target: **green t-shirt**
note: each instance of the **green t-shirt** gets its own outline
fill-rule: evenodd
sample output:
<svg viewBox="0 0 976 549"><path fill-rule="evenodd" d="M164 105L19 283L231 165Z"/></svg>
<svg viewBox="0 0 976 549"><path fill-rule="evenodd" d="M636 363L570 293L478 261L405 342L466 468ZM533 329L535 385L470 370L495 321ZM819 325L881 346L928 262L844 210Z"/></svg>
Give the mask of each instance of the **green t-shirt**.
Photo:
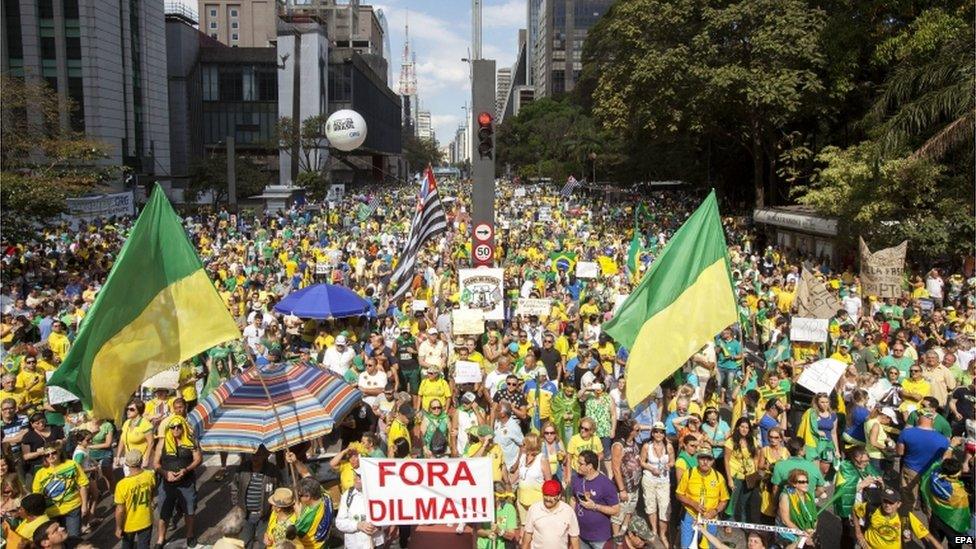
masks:
<svg viewBox="0 0 976 549"><path fill-rule="evenodd" d="M509 531L518 529L518 521L516 509L510 502L503 502L496 510L496 522L502 531ZM477 549L504 549L506 546L506 540L499 535L494 541L486 537L478 537L477 542ZM479 528L487 529L491 527L491 523L482 523Z"/></svg>
<svg viewBox="0 0 976 549"><path fill-rule="evenodd" d="M952 429L948 421L940 414L936 414L933 425L934 430L940 433L948 439L952 439ZM916 426L919 414L917 410L913 410L906 420L907 425L912 426Z"/></svg>
<svg viewBox="0 0 976 549"><path fill-rule="evenodd" d="M777 462L774 466L770 482L775 485L780 485L786 481L793 470L799 469L807 473L810 484L809 489L814 490L825 485L825 480L818 466L811 461L801 457L790 457L790 458Z"/></svg>
<svg viewBox="0 0 976 549"><path fill-rule="evenodd" d="M892 355L888 355L880 359L879 364L882 369L886 371L892 366L896 367L900 371L899 378L900 380L907 379L909 368L916 362L907 356L903 356L899 359L897 359Z"/></svg>

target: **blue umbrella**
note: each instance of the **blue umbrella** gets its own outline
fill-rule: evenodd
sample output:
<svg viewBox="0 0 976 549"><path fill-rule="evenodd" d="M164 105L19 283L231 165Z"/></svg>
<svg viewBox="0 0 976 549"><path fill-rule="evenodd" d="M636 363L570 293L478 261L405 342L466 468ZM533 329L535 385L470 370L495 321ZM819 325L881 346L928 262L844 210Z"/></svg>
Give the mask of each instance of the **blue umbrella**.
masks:
<svg viewBox="0 0 976 549"><path fill-rule="evenodd" d="M281 313L294 315L300 318L317 319L321 320L352 317L376 317L375 308L366 300L351 290L343 286L320 283L312 285L290 294L274 306L274 310Z"/></svg>

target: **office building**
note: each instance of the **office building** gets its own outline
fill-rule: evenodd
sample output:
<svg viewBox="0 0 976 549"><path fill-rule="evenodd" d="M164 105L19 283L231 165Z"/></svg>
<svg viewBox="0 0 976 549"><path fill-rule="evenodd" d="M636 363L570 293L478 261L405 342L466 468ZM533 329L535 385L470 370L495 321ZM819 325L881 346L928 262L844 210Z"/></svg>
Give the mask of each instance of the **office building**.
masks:
<svg viewBox="0 0 976 549"><path fill-rule="evenodd" d="M72 100L77 108L72 112L64 111L61 123L107 145L109 158L103 161L107 165L124 165L132 169L134 183L149 183L158 179L166 185L170 167L170 153L167 93L164 3L159 1L109 3L101 0L5 0L0 5L3 33L0 43L0 69L11 76L44 80L60 97Z"/></svg>
<svg viewBox="0 0 976 549"><path fill-rule="evenodd" d="M533 100L534 90L532 86L528 84L528 68L527 57L528 49L526 29L520 29L518 33L519 50L514 64L510 71L510 84L499 108L498 122L502 123L510 117L517 116L522 106Z"/></svg>
<svg viewBox="0 0 976 549"><path fill-rule="evenodd" d="M421 139L432 140L434 139L434 135L431 123L431 115L429 111L425 110L417 110L417 137Z"/></svg>
<svg viewBox="0 0 976 549"><path fill-rule="evenodd" d="M588 31L609 8L614 0L544 0L541 6L538 27L538 35L531 58L535 68L532 78L535 98L558 96L573 90L582 70L582 49Z"/></svg>
<svg viewBox="0 0 976 549"><path fill-rule="evenodd" d="M544 0L526 0L527 13L525 42L526 50L526 85L530 86L534 85L534 74L535 70L534 57L538 40L540 14Z"/></svg>
<svg viewBox="0 0 976 549"><path fill-rule="evenodd" d="M276 37L276 0L199 0L198 7L200 31L226 45L233 47L271 47Z"/></svg>
<svg viewBox="0 0 976 549"><path fill-rule="evenodd" d="M512 68L505 67L497 69L496 74L496 109L494 114L496 120L500 120L504 111L506 101L511 90L512 82Z"/></svg>

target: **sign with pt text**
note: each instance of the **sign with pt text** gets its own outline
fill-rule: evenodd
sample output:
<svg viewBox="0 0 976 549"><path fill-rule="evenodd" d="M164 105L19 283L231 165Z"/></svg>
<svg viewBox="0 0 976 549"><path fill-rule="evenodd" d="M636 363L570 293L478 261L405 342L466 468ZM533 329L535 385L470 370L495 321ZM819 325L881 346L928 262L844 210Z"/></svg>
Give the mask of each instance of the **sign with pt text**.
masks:
<svg viewBox="0 0 976 549"><path fill-rule="evenodd" d="M495 511L491 457L455 459L427 459L423 460L362 458L360 468L363 488L367 509L367 521L376 526L420 524L456 524L460 522L495 522Z"/></svg>
<svg viewBox="0 0 976 549"><path fill-rule="evenodd" d="M872 295L884 298L894 298L901 297L905 258L907 250L907 240L896 246L877 251L872 253L862 238L860 238L861 266L861 274L860 278L864 296Z"/></svg>

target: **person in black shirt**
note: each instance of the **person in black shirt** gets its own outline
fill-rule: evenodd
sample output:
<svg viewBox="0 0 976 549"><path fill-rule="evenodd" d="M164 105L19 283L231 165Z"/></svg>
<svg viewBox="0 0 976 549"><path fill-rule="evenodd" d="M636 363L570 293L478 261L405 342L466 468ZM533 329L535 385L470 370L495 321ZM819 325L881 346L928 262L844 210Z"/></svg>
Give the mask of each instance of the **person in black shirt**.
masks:
<svg viewBox="0 0 976 549"><path fill-rule="evenodd" d="M951 394L948 408L948 414L953 436L964 436L966 432L966 420L976 420L976 378L975 376L968 386L961 386L956 388Z"/></svg>
<svg viewBox="0 0 976 549"><path fill-rule="evenodd" d="M563 371L563 358L561 353L554 348L555 336L550 332L546 332L543 338L543 345L538 354L539 360L544 364L550 379L558 383L562 380L560 378Z"/></svg>
<svg viewBox="0 0 976 549"><path fill-rule="evenodd" d="M158 499L159 515L157 522L157 548L164 545L168 522L172 519L178 502L182 500L182 508L185 513L185 530L187 547L194 547L196 543L194 532L194 515L197 496L194 471L202 462L202 454L195 441L191 438L186 420L181 416L173 416L166 426L162 444L157 444L153 467L160 475L161 480Z"/></svg>

